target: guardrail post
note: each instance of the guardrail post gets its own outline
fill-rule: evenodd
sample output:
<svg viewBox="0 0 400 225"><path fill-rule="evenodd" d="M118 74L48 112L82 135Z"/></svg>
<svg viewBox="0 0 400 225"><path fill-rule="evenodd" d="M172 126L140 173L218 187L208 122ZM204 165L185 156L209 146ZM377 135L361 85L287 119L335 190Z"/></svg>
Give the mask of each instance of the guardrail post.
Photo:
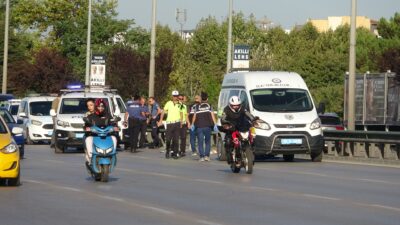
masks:
<svg viewBox="0 0 400 225"><path fill-rule="evenodd" d="M365 151L365 158L369 158L370 156L370 145L371 147L370 143L366 142L365 143L365 147L364 145Z"/></svg>
<svg viewBox="0 0 400 225"><path fill-rule="evenodd" d="M379 156L380 159L384 159L385 154L384 151L384 144L377 144L377 145Z"/></svg>
<svg viewBox="0 0 400 225"><path fill-rule="evenodd" d="M356 147L354 142L350 142L349 145L349 157L353 157L354 156L354 152L355 148Z"/></svg>

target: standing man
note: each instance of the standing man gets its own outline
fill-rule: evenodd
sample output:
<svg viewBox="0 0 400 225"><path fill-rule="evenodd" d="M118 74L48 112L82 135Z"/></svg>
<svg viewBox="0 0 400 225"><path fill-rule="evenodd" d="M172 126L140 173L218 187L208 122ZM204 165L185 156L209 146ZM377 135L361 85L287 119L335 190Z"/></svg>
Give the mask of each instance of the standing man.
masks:
<svg viewBox="0 0 400 225"><path fill-rule="evenodd" d="M172 156L174 159L178 159L179 137L179 133L181 125L182 120L181 115L180 105L178 100L179 92L175 90L172 93L172 99L165 104L163 112L161 113L160 120L158 126L162 125L164 114L167 113L166 124L166 150L165 157L169 159L171 148L173 152Z"/></svg>
<svg viewBox="0 0 400 225"><path fill-rule="evenodd" d="M193 122L197 130L198 144L198 148L200 157L200 161L210 161L211 139L211 132L212 128L216 123L215 117L211 107L208 103L208 97L207 93L201 92L201 102L198 106L196 111L194 115ZM204 142L205 144L205 152L204 149Z"/></svg>
<svg viewBox="0 0 400 225"><path fill-rule="evenodd" d="M151 117L150 119L150 123L152 130L151 134L153 142L150 148L157 148L162 147L161 141L159 137L159 129L157 124L160 118L161 110L158 103L156 102L154 97L149 97L148 102L148 103L150 106L150 113Z"/></svg>
<svg viewBox="0 0 400 225"><path fill-rule="evenodd" d="M51 110L55 112L56 114L57 112L57 111L60 101L61 97L61 93L58 93L57 97L52 101ZM55 137L56 133L55 135L56 117L54 116L52 117L53 123L53 131L51 139L51 145L49 146L54 147L55 147ZM23 157L23 152L22 155Z"/></svg>
<svg viewBox="0 0 400 225"><path fill-rule="evenodd" d="M189 125L193 125L193 118L196 110L201 101L201 97L198 95L197 94L194 98L194 103L190 106L188 116L188 123ZM196 156L197 155L196 144L196 139L197 133L195 127L194 125L193 128L190 128L189 126L190 142L192 152L192 156Z"/></svg>
<svg viewBox="0 0 400 225"><path fill-rule="evenodd" d="M181 93L178 97L178 98L180 105L181 115L182 121L179 133L180 141L180 156L183 157L186 155L186 144L187 130L190 126L188 118L188 112L186 104L185 96L182 94Z"/></svg>
<svg viewBox="0 0 400 225"><path fill-rule="evenodd" d="M127 110L125 114L125 121L128 121L129 139L130 150L131 152L135 152L137 151L137 147L138 137L140 129L140 121L139 119L140 115L140 111L139 96L135 95L132 99L132 101L127 103Z"/></svg>
<svg viewBox="0 0 400 225"><path fill-rule="evenodd" d="M145 104L146 100L145 97L141 96L139 100L139 105L140 113L138 118L139 120L139 131L140 135L139 148L144 148L145 141L146 139L147 123L147 119L150 113L149 110L148 106Z"/></svg>

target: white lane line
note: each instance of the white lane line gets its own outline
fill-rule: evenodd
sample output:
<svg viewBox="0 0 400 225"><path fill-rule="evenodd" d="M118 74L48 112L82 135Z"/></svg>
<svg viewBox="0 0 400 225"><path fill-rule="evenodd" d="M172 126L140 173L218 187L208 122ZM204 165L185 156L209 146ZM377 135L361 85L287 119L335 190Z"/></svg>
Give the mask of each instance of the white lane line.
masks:
<svg viewBox="0 0 400 225"><path fill-rule="evenodd" d="M390 210L398 212L400 212L400 208L388 206L377 204L369 204L369 206L370 206L383 209Z"/></svg>
<svg viewBox="0 0 400 225"><path fill-rule="evenodd" d="M196 222L207 225L222 225L219 223L217 223L205 220L197 220Z"/></svg>
<svg viewBox="0 0 400 225"><path fill-rule="evenodd" d="M327 200L338 201L342 199L330 197L317 195L309 194L303 194L301 195L305 197L314 198Z"/></svg>
<svg viewBox="0 0 400 225"><path fill-rule="evenodd" d="M382 164L367 163L361 162L344 161L329 159L323 159L323 162L333 163L340 164L356 165L365 166L384 167L389 168L400 168L400 165Z"/></svg>
<svg viewBox="0 0 400 225"><path fill-rule="evenodd" d="M176 214L174 212L160 208L156 207L148 206L143 205L142 207L146 209L147 209L161 213L168 215L171 215Z"/></svg>
<svg viewBox="0 0 400 225"><path fill-rule="evenodd" d="M75 192L83 192L79 189L70 187L59 187L62 189Z"/></svg>
<svg viewBox="0 0 400 225"><path fill-rule="evenodd" d="M104 199L109 200L120 202L127 202L123 199L114 197L105 195L97 195L100 197Z"/></svg>
<svg viewBox="0 0 400 225"><path fill-rule="evenodd" d="M219 184L220 185L225 183L222 182L209 180L201 179L194 179L194 181L202 182L215 184Z"/></svg>
<svg viewBox="0 0 400 225"><path fill-rule="evenodd" d="M255 190L268 191L279 191L279 190L271 188L260 187L254 186L250 186L247 188Z"/></svg>
<svg viewBox="0 0 400 225"><path fill-rule="evenodd" d="M359 179L354 179L356 180L368 182L377 183L391 184L395 184L399 185L399 183L387 181L381 180L372 179L358 178Z"/></svg>

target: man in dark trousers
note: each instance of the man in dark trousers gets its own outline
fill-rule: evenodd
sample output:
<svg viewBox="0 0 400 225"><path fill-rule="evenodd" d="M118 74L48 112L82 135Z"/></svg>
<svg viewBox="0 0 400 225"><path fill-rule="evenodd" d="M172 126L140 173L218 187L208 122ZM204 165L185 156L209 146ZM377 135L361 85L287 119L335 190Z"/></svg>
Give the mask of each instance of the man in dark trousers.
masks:
<svg viewBox="0 0 400 225"><path fill-rule="evenodd" d="M198 95L197 94L194 98L194 102L188 109L188 120L190 127L193 123L193 117L196 110L201 101L201 97ZM190 139L191 150L192 152L192 156L196 156L197 154L196 145L197 133L194 125L193 129L189 129Z"/></svg>
<svg viewBox="0 0 400 225"><path fill-rule="evenodd" d="M125 121L128 121L129 125L129 134L130 138L129 139L130 151L132 152L136 152L137 150L137 145L141 122L140 121L140 109L139 98L141 98L137 95L135 95L130 103L128 101L127 110L125 114Z"/></svg>
<svg viewBox="0 0 400 225"><path fill-rule="evenodd" d="M157 148L162 147L161 141L159 137L159 128L157 124L160 118L161 110L158 103L156 102L154 97L149 97L148 102L148 103L150 106L150 114L151 118L150 119L150 123L152 130L151 134L153 142L151 146L150 144L150 148Z"/></svg>
<svg viewBox="0 0 400 225"><path fill-rule="evenodd" d="M182 124L182 119L181 115L180 104L178 100L179 92L175 90L172 93L172 100L167 102L165 105L159 121L158 126L162 126L163 118L165 113L167 114L166 123L166 150L165 157L168 158L170 157L170 153L171 149L173 152L172 156L174 159L178 159L179 141L179 134L180 128Z"/></svg>
<svg viewBox="0 0 400 225"><path fill-rule="evenodd" d="M141 96L139 99L139 105L140 113L138 118L139 120L139 131L140 135L139 148L144 148L145 141L146 139L147 123L147 119L149 115L149 111L148 107L145 103L146 101L145 97Z"/></svg>

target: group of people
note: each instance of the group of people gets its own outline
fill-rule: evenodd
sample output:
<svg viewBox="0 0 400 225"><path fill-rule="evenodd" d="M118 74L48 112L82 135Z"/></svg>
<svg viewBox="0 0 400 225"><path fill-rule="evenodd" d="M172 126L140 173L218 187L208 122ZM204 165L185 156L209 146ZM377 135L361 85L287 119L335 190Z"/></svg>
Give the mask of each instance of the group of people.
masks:
<svg viewBox="0 0 400 225"><path fill-rule="evenodd" d="M164 126L165 130L165 157L177 159L186 156L186 147L187 131L189 130L192 155L197 155L196 139L200 158L200 161L210 161L211 139L211 133L215 126L216 120L212 108L208 102L208 96L205 92L195 96L193 104L189 106L186 105L187 100L185 95L181 94L176 90L171 93L171 100L166 103L162 109L153 97L149 97L147 106L145 97L135 96L131 101L127 102L127 110L125 117L126 124L129 128L129 133L130 139L129 144L131 152L136 152L138 148L143 148L145 145L145 141L147 126L150 125L151 129L152 142L149 147L152 148L158 148L163 146L159 134L160 127Z"/></svg>
<svg viewBox="0 0 400 225"><path fill-rule="evenodd" d="M145 148L146 130L150 124L152 141L149 146L151 148L158 148L163 146L162 142L159 136L159 127L165 126L165 157L177 159L186 155L186 146L187 132L189 129L192 156L199 155L199 161L210 161L211 141L212 130L217 129L217 122L211 106L208 102L208 94L203 92L194 97L194 102L189 106L186 105L187 97L173 90L171 100L166 103L162 109L153 96L149 98L146 106L146 98L139 96L134 96L132 100L127 102L127 109L124 120L125 126L129 126L129 146L131 152L136 152L138 148ZM238 127L243 126L244 122L255 119L241 104L240 99L236 96L232 96L229 100L229 104L224 109L221 121L223 123L228 122ZM88 99L87 102L88 111L86 116L91 122L91 124L106 125L115 125L116 132L118 128L116 123L112 123L111 116L106 114L105 107L105 102L101 99ZM86 156L87 162L90 162L92 147L92 141L89 135L85 140L86 148ZM227 153L232 142L230 135L226 135L225 146ZM113 141L117 146L117 140L114 136ZM85 129L88 129L88 124Z"/></svg>

